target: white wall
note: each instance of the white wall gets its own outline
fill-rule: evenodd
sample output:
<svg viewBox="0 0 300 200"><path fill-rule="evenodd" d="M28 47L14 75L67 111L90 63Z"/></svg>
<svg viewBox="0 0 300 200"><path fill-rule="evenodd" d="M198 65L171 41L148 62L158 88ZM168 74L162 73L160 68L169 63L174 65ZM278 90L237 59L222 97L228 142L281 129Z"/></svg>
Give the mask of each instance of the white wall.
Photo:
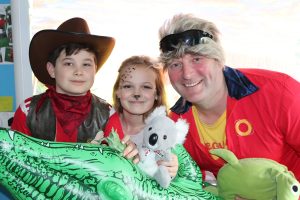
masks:
<svg viewBox="0 0 300 200"><path fill-rule="evenodd" d="M91 32L95 34L112 36L116 38L116 45L110 57L98 73L92 91L110 102L112 89L117 74L117 70L123 59L136 54L145 54L156 57L159 53L158 44L158 29L164 21L177 13L192 13L202 18L215 22L221 32L221 38L227 57L226 64L233 67L242 67L263 68L285 72L300 81L299 67L300 63L300 31L299 27L300 19L300 0L278 1L263 1L259 0L247 1L225 0L227 1L213 0L132 0L128 1L120 0L74 0L70 1L64 0L36 0L31 11L32 29L32 34L44 28L56 29L64 20L75 16L84 17L89 23ZM176 94L170 85L167 85L170 102L177 98L172 96Z"/></svg>
<svg viewBox="0 0 300 200"><path fill-rule="evenodd" d="M16 103L16 107L25 99L33 95L32 82L32 72L29 63L28 49L29 45L30 37L30 32L29 9L29 0L11 0L12 21L13 41L14 65L15 81Z"/></svg>

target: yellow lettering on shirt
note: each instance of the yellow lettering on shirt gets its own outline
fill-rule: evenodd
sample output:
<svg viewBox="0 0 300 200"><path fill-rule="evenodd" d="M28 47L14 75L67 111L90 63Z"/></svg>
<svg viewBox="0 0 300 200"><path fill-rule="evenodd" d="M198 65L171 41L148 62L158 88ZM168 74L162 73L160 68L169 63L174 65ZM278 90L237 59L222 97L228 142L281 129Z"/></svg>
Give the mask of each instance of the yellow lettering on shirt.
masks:
<svg viewBox="0 0 300 200"><path fill-rule="evenodd" d="M198 133L200 138L200 142L209 150L211 149L222 148L226 148L227 150L226 139L225 129L226 123L226 110L217 120L217 121L212 124L207 124L203 123L199 117L198 111L197 110L195 106L192 106L193 115L194 117ZM218 157L213 155L211 156L215 159L218 159Z"/></svg>

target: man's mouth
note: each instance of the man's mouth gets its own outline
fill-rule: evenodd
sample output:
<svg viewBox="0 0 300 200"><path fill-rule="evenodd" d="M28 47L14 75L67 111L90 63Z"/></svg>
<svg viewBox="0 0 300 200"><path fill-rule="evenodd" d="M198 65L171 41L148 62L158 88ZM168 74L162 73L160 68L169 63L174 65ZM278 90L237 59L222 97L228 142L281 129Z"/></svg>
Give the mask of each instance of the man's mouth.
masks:
<svg viewBox="0 0 300 200"><path fill-rule="evenodd" d="M203 81L199 81L197 82L185 83L184 86L187 87L193 87L201 83Z"/></svg>

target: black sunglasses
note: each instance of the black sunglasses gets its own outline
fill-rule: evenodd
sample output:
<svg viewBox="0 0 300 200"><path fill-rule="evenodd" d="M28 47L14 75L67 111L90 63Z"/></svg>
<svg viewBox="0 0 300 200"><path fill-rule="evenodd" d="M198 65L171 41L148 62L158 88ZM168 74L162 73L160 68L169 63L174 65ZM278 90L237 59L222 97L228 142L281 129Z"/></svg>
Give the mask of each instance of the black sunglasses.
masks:
<svg viewBox="0 0 300 200"><path fill-rule="evenodd" d="M193 46L202 43L202 38L204 37L208 37L212 39L213 39L213 36L210 34L204 31L195 29L191 29L186 31L174 34L171 34L164 37L160 42L160 48L163 53L174 50L176 46L180 43L181 43L188 46Z"/></svg>

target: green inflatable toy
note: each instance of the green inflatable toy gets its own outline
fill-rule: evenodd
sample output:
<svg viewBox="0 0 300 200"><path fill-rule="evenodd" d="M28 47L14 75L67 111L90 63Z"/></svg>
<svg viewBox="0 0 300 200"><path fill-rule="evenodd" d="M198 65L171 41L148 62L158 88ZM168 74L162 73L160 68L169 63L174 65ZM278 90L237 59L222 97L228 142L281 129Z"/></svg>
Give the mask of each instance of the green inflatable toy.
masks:
<svg viewBox="0 0 300 200"><path fill-rule="evenodd" d="M8 129L0 128L0 184L10 192L14 199L22 200L29 199L51 199L55 200L66 199L90 200L88 199L118 200L157 199L161 200L166 199L177 199L214 200L219 198L208 192L202 190L202 176L200 170L182 146L177 146L174 150L179 159L179 168L177 176L172 182L170 186L166 189L161 188L156 181L152 179L140 171L138 167L129 160L122 157L120 151L111 147L97 144L69 143L62 143L40 140ZM112 137L107 140L108 144L113 144L115 139ZM116 146L122 147L118 144Z"/></svg>
<svg viewBox="0 0 300 200"><path fill-rule="evenodd" d="M218 195L226 200L234 200L235 196L238 196L246 199L265 200L298 200L300 193L300 187L299 183L291 172L287 170L286 166L280 164L272 160L263 158L246 158L238 160L234 154L230 151L225 149L212 149L210 153L220 157L227 162L218 172L217 179Z"/></svg>

